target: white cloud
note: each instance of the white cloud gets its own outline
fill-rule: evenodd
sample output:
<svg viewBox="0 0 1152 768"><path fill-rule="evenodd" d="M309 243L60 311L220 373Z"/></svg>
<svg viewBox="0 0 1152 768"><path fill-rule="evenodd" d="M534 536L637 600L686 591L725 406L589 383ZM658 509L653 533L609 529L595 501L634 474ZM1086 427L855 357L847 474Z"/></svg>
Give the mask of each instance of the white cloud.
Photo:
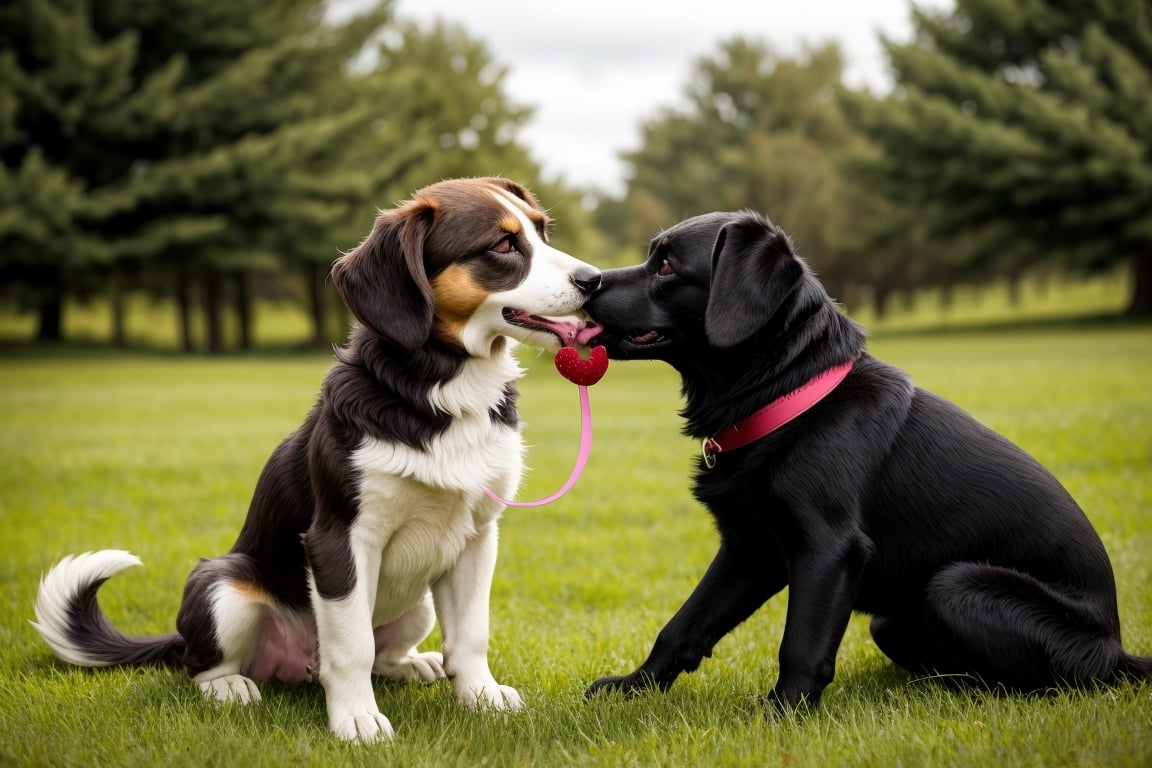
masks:
<svg viewBox="0 0 1152 768"><path fill-rule="evenodd" d="M608 0L545 3L538 0L398 0L396 13L425 23L438 18L457 23L485 42L495 59L509 70L505 83L511 100L536 109L521 137L549 175L563 175L569 182L615 192L621 191L623 169L618 152L638 147L640 124L662 107L677 105L694 59L715 51L719 41L738 35L762 39L783 55L796 55L804 45L836 40L846 59L845 80L853 87L887 88L889 79L878 33L900 41L911 37L909 0L760 0L666 0L660 3ZM950 7L952 0L926 0L917 4L935 8ZM354 7L367 0L342 0L342 5Z"/></svg>

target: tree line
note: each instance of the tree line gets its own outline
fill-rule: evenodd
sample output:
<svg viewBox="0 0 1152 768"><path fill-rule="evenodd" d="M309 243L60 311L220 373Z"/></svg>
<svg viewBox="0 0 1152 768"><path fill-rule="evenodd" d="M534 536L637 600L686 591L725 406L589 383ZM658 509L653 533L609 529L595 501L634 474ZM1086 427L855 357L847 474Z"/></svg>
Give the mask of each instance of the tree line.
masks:
<svg viewBox="0 0 1152 768"><path fill-rule="evenodd" d="M763 41L736 37L696 62L684 90L686 107L669 108L643 125L641 147L626 155L626 192L587 208L585 192L545 178L517 134L532 112L507 94L504 71L484 45L450 23L421 27L397 17L389 1L336 23L319 0L14 0L0 7L0 297L36 314L38 339L60 339L65 300L98 295L108 299L113 340L123 342L126 296L143 293L175 302L182 347L194 350L193 318L203 318L204 350L226 349L225 316L235 317L240 347L251 346L252 302L261 295L286 296L308 307L314 343L329 344L339 315L326 275L330 261L368 232L373 214L429 182L449 176L504 174L534 187L559 219L558 244L595 262L632 261L653 232L687 216L714 209L757 208L783 224L838 298L882 306L895 292L1052 270L1088 273L1130 265L1134 276L1130 313L1152 315L1152 23L1148 3L1131 0L960 0L950 11L913 10L916 38L905 44L885 42L897 87L885 96L843 87L841 55L834 45L817 46L793 58L777 56Z"/></svg>
<svg viewBox="0 0 1152 768"><path fill-rule="evenodd" d="M667 110L644 125L641 148L626 156L631 171L625 196L600 207L599 222L631 243L681 217L708 210L750 207L765 211L791 233L836 297L854 305L870 300L880 313L894 293L1007 278L1011 286L1033 272L1086 275L1128 267L1133 275L1128 313L1152 316L1152 5L1145 0L958 0L950 11L912 10L915 38L904 44L883 40L896 85L884 96L843 87L841 55L834 45L818 46L793 59L779 57L762 41L735 38L696 62L684 91L687 107Z"/></svg>

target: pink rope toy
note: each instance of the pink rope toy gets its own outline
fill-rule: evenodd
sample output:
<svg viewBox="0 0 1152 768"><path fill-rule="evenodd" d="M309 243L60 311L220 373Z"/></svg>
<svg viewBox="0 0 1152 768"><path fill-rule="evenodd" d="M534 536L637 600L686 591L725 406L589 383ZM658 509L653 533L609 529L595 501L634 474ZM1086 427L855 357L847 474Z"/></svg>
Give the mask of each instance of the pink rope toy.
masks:
<svg viewBox="0 0 1152 768"><path fill-rule="evenodd" d="M554 363L561 375L578 385L581 411L581 430L578 454L572 470L566 482L555 492L541 499L523 502L504 499L486 488L482 490L490 498L504 505L512 507L534 507L546 505L565 495L577 482L590 456L592 440L592 420L588 387L598 382L608 368L608 358L605 348L599 346L591 348L590 359L585 362L574 347L563 347L555 354Z"/></svg>

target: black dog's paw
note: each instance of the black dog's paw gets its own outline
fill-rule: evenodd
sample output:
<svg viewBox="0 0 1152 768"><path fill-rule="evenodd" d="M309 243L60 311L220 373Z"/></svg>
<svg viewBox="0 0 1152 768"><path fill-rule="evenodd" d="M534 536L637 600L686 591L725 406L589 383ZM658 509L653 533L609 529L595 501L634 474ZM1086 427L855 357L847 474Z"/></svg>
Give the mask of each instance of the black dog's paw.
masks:
<svg viewBox="0 0 1152 768"><path fill-rule="evenodd" d="M653 682L650 677L634 673L626 676L615 676L602 678L592 683L585 692L585 698L589 699L603 692L609 693L614 692L620 692L626 698L630 698L640 691L652 686Z"/></svg>
<svg viewBox="0 0 1152 768"><path fill-rule="evenodd" d="M821 697L820 693L807 692L807 693L774 690L762 698L766 716L773 718L779 716L802 716L811 712L817 708Z"/></svg>

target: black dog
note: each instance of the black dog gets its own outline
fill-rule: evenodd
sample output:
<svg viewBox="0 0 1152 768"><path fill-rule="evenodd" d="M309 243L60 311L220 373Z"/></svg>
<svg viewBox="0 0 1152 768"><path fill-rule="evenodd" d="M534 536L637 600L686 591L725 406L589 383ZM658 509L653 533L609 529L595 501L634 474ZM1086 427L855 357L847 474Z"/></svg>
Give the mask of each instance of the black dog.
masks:
<svg viewBox="0 0 1152 768"><path fill-rule="evenodd" d="M780 229L759 214L712 213L684 221L655 237L643 265L607 271L585 310L605 328L597 340L616 359L664 359L682 374L687 434L706 441L693 492L714 516L721 536L720 549L697 588L659 635L647 660L629 676L599 679L588 690L668 688L681 672L695 670L719 640L786 585L790 591L777 680L770 698L777 706L816 705L834 675L835 657L852 610L870 613L872 638L888 657L908 670L953 676L1020 691L1150 677L1152 658L1131 657L1121 646L1114 577L1106 551L1086 516L1057 480L1032 457L949 402L914 386L906 373L867 354L863 330L839 310ZM739 448L708 441L778 398L813 399L804 387L815 379L829 392L793 421ZM843 376L842 383L819 378L828 371Z"/></svg>

